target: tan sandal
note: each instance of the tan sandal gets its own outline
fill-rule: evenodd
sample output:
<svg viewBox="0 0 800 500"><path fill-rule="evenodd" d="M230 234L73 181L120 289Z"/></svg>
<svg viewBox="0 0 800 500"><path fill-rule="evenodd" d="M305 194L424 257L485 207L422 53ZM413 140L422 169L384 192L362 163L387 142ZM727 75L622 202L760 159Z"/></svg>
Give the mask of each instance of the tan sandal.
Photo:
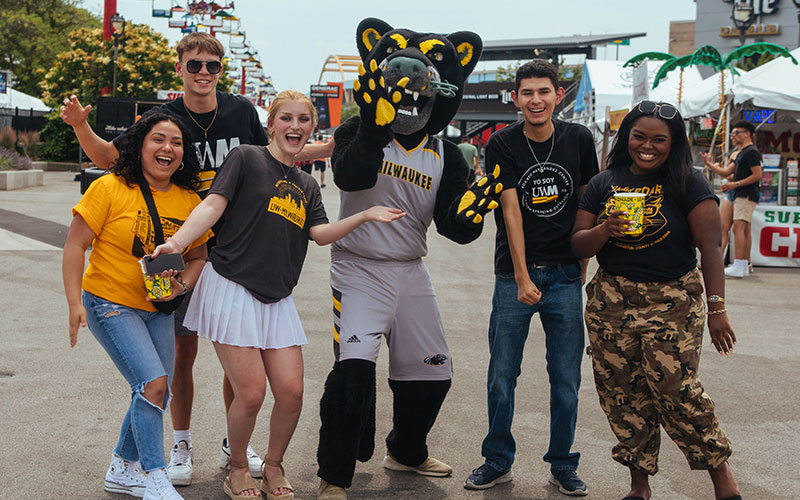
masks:
<svg viewBox="0 0 800 500"><path fill-rule="evenodd" d="M239 485L238 489L234 489L230 477L230 475L226 476L223 487L224 492L233 500L256 500L260 499L260 495L243 495L242 492L250 490L258 491L260 489L249 473L249 465L247 461L241 462L230 460L230 464L231 468L241 468L248 469L248 473L242 482L245 484Z"/></svg>
<svg viewBox="0 0 800 500"><path fill-rule="evenodd" d="M267 495L268 500L293 500L294 496L294 489L285 477L285 472L282 465L282 460L274 460L268 459L265 455L262 466L262 476L260 489ZM267 465L281 468L282 476L278 478L274 477L272 478L271 483L267 477L265 468ZM272 493L274 490L286 489L290 491L284 494L276 495Z"/></svg>

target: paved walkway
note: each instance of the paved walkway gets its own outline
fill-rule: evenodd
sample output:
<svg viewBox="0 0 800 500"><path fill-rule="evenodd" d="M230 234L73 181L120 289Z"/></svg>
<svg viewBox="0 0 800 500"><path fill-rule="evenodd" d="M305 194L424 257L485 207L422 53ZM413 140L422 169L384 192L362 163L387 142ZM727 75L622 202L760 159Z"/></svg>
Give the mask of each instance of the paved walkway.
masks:
<svg viewBox="0 0 800 500"><path fill-rule="evenodd" d="M91 499L129 498L103 492L101 483L129 396L128 387L86 328L80 331L78 346L68 348L67 311L61 280L60 252L71 217L70 208L81 198L72 173L46 172L44 187L0 193L0 301L4 315L0 328L0 441L6 449L0 462L0 499ZM465 491L461 485L471 469L481 464L480 443L486 430L485 377L488 357L486 331L492 288L493 227L491 221L478 242L461 247L430 231L428 264L437 290L455 366L453 386L429 441L432 454L455 467L454 477L437 479L385 471L380 464L385 448L382 442L391 425L391 396L385 381L387 372L385 351L379 364L378 434L375 458L358 466L350 499L477 500L553 500L566 498L546 483L548 468L540 459L546 451L548 431L548 395L541 328L535 319L520 380L514 429L518 448L513 482L482 492ZM799 448L800 368L800 270L759 268L748 280L727 281L728 306L739 340L733 359L719 357L709 345L702 355L701 380L717 405L718 415L735 448L732 463L746 500L790 500L800 496L800 476L795 453ZM318 404L325 378L332 364L330 303L327 273L329 251L312 245L295 297L310 343L305 349L305 408L285 461L288 477L297 488L296 499L313 500L316 492L315 461L319 421ZM210 345L201 340L196 369L196 396L193 431L196 460L194 484L180 490L187 500L225 499L216 463L224 427L221 393L221 370ZM597 401L588 358L582 365L583 380L575 447L582 455L579 471L590 487L590 499L617 500L626 493L627 471L608 458L613 436ZM713 500L713 490L705 472L691 472L676 446L663 434L659 474L652 481L654 500ZM266 447L269 402L262 413L252 442L258 451ZM338 196L332 183L322 191L330 217L338 213ZM171 428L166 417L166 443L171 443Z"/></svg>

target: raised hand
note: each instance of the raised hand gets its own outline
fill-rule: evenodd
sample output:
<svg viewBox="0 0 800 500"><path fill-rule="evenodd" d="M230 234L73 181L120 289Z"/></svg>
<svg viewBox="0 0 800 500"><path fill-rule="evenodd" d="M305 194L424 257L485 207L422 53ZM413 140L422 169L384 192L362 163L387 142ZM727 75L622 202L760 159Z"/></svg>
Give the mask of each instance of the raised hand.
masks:
<svg viewBox="0 0 800 500"><path fill-rule="evenodd" d="M75 95L71 95L70 97L63 100L63 104L60 108L60 117L70 126L75 127L86 121L92 108L91 104L83 107Z"/></svg>
<svg viewBox="0 0 800 500"><path fill-rule="evenodd" d="M407 76L399 80L391 92L387 91L383 75L375 60L370 60L366 67L361 63L358 68L359 78L353 83L354 97L361 110L361 120L383 127L389 125L394 121L396 114L396 109L403 97L403 90L410 80Z"/></svg>
<svg viewBox="0 0 800 500"><path fill-rule="evenodd" d="M457 212L457 217L468 223L477 224L481 223L485 214L499 205L498 200L504 186L497 180L500 174L500 169L499 165L495 165L494 170L475 183L462 195Z"/></svg>

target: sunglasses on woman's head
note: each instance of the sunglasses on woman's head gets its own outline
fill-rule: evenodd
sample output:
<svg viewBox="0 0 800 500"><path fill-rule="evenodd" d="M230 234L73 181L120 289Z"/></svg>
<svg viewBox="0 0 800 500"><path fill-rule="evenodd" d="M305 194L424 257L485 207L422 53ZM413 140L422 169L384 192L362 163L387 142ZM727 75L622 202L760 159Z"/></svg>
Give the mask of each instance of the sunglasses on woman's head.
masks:
<svg viewBox="0 0 800 500"><path fill-rule="evenodd" d="M668 103L658 103L651 101L645 101L640 102L637 106L639 111L645 114L655 114L666 120L671 120L679 113L675 107Z"/></svg>
<svg viewBox="0 0 800 500"><path fill-rule="evenodd" d="M185 63L186 70L190 73L195 74L201 71L202 67L204 64L209 74L218 74L221 70L223 64L219 61L212 60L210 61L190 60Z"/></svg>

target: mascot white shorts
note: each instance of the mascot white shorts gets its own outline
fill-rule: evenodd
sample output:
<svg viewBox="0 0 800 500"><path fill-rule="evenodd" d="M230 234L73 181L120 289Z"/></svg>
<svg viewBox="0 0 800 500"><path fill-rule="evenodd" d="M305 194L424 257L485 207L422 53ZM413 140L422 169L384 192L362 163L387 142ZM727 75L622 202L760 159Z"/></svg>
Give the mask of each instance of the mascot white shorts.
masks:
<svg viewBox="0 0 800 500"><path fill-rule="evenodd" d="M436 297L427 268L420 259L404 262L371 260L348 254L336 253L332 261L330 275L334 306L334 349L337 361L360 359L377 362L381 341L385 335L389 348L389 379L401 381L426 380L449 380L452 376L452 366Z"/></svg>

